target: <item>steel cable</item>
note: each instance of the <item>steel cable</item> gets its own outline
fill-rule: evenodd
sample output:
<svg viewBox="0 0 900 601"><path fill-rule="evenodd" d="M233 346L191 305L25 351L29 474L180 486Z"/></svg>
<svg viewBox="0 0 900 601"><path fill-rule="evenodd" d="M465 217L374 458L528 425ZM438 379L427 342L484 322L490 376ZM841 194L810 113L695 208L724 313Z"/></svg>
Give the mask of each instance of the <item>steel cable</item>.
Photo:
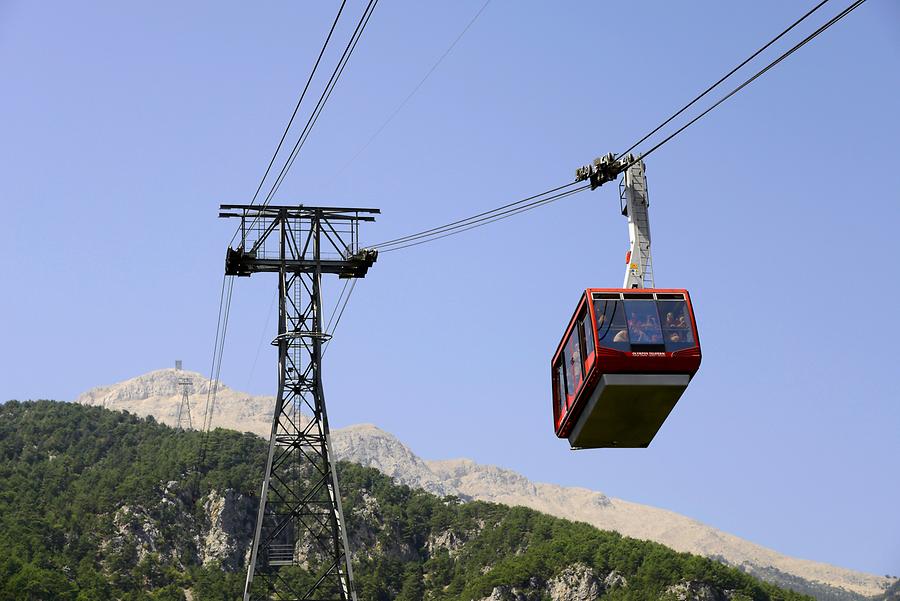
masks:
<svg viewBox="0 0 900 601"><path fill-rule="evenodd" d="M776 66L788 57L842 19L865 2L867 0L857 0L791 48L772 61L704 111L658 143L646 152L640 155L640 159L645 158L689 127L761 76Z"/></svg>
<svg viewBox="0 0 900 601"><path fill-rule="evenodd" d="M280 187L309 136L313 128L338 82L370 19L379 0L369 0L369 1L341 55L341 56L305 125L287 158L282 166L262 204L263 208L267 207ZM260 218L257 214L245 230L250 231ZM233 236L229 245L232 245L240 230L240 226ZM271 164L263 178L264 182L271 169ZM278 143L280 148L282 143ZM254 201L258 194L254 196Z"/></svg>
<svg viewBox="0 0 900 601"><path fill-rule="evenodd" d="M479 218L483 217L488 218L506 209L517 206L575 185L578 182L570 182L545 191L477 214L472 216L405 236L383 242L370 246L370 248L381 249L391 246L438 234L454 229L465 227Z"/></svg>
<svg viewBox="0 0 900 601"><path fill-rule="evenodd" d="M267 206L277 192L306 142L313 128L338 82L370 19L379 0L370 0L355 30L331 76L318 102L299 137L267 196L263 206Z"/></svg>
<svg viewBox="0 0 900 601"><path fill-rule="evenodd" d="M422 244L457 234L501 220L508 218L513 216L556 201L586 190L590 188L590 184L584 184L579 187L545 198L498 213L485 217L474 222L467 223L445 233L383 250L379 250L379 252L390 252Z"/></svg>
<svg viewBox="0 0 900 601"><path fill-rule="evenodd" d="M586 189L589 185L556 196L550 199L536 200L527 204L523 203L579 183L572 182L548 191L463 219L440 226L370 246L382 252L390 252L419 245L484 225L547 204L573 193ZM644 159L740 91L828 29L866 1L857 0L777 58L768 64L705 110L648 150L622 166L623 171L639 160ZM623 156L648 139L719 85L824 5L829 0L823 0L765 45L657 127L634 144L624 153L618 156Z"/></svg>
<svg viewBox="0 0 900 601"><path fill-rule="evenodd" d="M815 6L780 33L734 68L680 109L639 140L633 144L626 150L616 156L624 156L633 150L688 109L729 78L735 73L767 49L828 2L830 0L823 0Z"/></svg>
<svg viewBox="0 0 900 601"><path fill-rule="evenodd" d="M336 180L372 143L402 110L446 58L481 15L492 0L486 0L481 7L470 20L449 46L401 102L376 130L356 153L339 170L335 176Z"/></svg>

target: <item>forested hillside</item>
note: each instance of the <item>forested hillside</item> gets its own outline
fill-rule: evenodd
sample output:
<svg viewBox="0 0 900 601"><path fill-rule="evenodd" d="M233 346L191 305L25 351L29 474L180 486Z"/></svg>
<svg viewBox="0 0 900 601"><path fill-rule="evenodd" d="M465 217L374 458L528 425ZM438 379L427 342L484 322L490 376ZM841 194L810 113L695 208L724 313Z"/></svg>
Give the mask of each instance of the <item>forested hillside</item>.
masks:
<svg viewBox="0 0 900 601"><path fill-rule="evenodd" d="M176 431L151 420L92 407L46 401L22 403L12 401L0 406L0 600L29 599L97 600L120 599L186 599L186 590L198 601L239 598L245 557L250 538L265 444L255 436L222 430L210 433L203 462L197 470L202 433ZM339 467L360 599L366 601L432 599L559 600L596 599L809 599L765 583L713 561L542 514L526 509L440 497L398 485L374 470L343 462Z"/></svg>

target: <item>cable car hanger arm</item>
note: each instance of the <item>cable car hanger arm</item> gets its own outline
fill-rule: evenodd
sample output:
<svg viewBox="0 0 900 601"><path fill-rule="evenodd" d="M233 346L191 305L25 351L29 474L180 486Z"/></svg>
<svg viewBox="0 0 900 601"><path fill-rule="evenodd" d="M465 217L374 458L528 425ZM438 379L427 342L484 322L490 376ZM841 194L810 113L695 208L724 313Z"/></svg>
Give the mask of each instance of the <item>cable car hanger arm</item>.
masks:
<svg viewBox="0 0 900 601"><path fill-rule="evenodd" d="M630 247L626 255L626 269L623 288L654 288L654 283L650 248L649 205L644 162L639 158L629 154L617 159L612 152L594 160L592 164L583 166L576 170L575 182L589 180L592 190L607 182L616 180L620 173L625 173L620 186L620 201L622 214L627 217Z"/></svg>

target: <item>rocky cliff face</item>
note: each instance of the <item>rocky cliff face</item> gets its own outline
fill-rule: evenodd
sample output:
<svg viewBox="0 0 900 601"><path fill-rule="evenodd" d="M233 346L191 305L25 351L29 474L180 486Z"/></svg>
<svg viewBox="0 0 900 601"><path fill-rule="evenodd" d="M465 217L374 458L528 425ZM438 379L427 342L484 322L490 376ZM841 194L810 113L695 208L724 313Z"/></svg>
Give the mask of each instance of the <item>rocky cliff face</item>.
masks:
<svg viewBox="0 0 900 601"><path fill-rule="evenodd" d="M546 582L538 578L530 579L527 586L512 587L508 586L497 586L482 601L543 601L548 598L552 601L593 601L616 589L628 589L628 580L615 570L600 575L592 568L581 563L574 563ZM710 584L690 581L684 581L668 588L662 597L668 601L741 601L733 591L722 590Z"/></svg>
<svg viewBox="0 0 900 601"><path fill-rule="evenodd" d="M110 557L123 552L136 553L135 561L139 562L154 553L160 561L177 565L182 569L197 563L204 565L217 564L230 571L241 571L246 564L249 547L253 534L251 521L258 503L256 499L244 497L231 490L213 491L200 501L204 511L198 534L188 534L197 531L192 510L176 490L179 484L173 481L166 488L157 505L124 505L118 508L112 517L113 531L104 546L103 552Z"/></svg>
<svg viewBox="0 0 900 601"><path fill-rule="evenodd" d="M249 546L253 536L253 526L252 519L258 506L258 499L241 495L230 489L221 492L214 490L207 495L202 504L205 514L203 535L198 540L198 556L203 566L217 562L227 570L240 572L247 564L249 555Z"/></svg>
<svg viewBox="0 0 900 601"><path fill-rule="evenodd" d="M597 491L532 482L520 474L498 467L481 465L466 459L423 461L396 438L372 425L359 425L334 431L333 444L338 457L377 469L401 483L437 494L527 507L556 516L589 523L599 528L616 531L626 536L656 541L676 550L715 558L774 583L812 594L823 600L859 599L881 595L895 580L816 562L788 557L673 512L609 497ZM128 411L140 415L151 415L158 420L173 425L181 398L177 383L178 375L191 377L195 392L190 398L195 416L203 413L210 382L199 374L168 369L154 372L117 384L93 389L80 396L77 402ZM266 438L270 434L273 397L255 397L234 391L220 383L213 414L212 426L252 432ZM682 595L702 594L689 591L671 591L676 598ZM513 595L513 591L497 591L498 595Z"/></svg>

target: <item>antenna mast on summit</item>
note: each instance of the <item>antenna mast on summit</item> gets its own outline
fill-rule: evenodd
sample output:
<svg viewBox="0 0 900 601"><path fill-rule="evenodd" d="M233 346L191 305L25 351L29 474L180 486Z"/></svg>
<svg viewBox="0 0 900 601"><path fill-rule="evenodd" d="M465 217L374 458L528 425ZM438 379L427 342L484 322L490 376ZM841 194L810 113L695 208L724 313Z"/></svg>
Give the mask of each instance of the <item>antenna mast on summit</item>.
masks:
<svg viewBox="0 0 900 601"><path fill-rule="evenodd" d="M245 276L266 271L278 275L279 309L278 333L272 344L278 347L278 387L255 531L251 547L243 599L327 600L356 601L347 534L335 467L322 382L322 344L331 337L322 327L321 276L331 274L343 278L363 278L377 258L377 251L358 248L358 224L373 221L378 209L258 205L221 205L220 217L240 217L239 246L227 249L225 273L231 276ZM312 578L284 577L282 567L304 567Z"/></svg>
<svg viewBox="0 0 900 601"><path fill-rule="evenodd" d="M190 409L189 394L192 388L192 381L190 378L181 376L182 361L177 359L176 366L177 386L181 389L182 393L181 402L178 409L176 421L176 429L184 429L184 423L186 423L188 429L193 429Z"/></svg>

